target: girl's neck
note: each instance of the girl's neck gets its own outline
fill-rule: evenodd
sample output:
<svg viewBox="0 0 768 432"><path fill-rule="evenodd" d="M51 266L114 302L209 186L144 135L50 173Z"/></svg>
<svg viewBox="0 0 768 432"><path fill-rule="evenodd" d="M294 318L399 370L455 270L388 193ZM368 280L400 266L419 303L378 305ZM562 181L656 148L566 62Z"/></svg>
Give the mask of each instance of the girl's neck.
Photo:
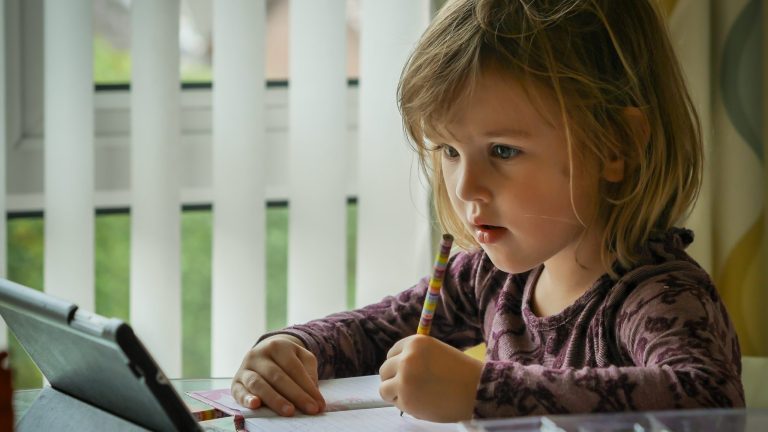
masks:
<svg viewBox="0 0 768 432"><path fill-rule="evenodd" d="M587 235L577 248L565 250L545 262L544 267L533 289L532 296L532 310L538 316L549 316L560 312L571 304L592 287L597 280L607 271L602 262L600 254L600 237Z"/></svg>

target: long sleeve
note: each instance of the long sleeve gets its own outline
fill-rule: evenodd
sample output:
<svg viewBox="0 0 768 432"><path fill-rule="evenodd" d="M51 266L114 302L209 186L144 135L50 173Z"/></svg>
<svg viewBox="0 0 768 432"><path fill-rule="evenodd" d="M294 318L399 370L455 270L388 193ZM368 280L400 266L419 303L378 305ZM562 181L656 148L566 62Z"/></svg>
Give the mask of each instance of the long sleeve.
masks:
<svg viewBox="0 0 768 432"><path fill-rule="evenodd" d="M597 320L589 327L588 334L615 333L594 336L608 343L597 349L596 357L609 354L598 351L614 351L622 360L615 363L620 366L555 368L504 360L488 361L484 367L474 412L477 417L493 417L634 410L657 410L681 408L744 407L744 399L740 376L740 356L738 342L724 307L708 277L703 271L669 272L632 287L631 281L624 287L629 293L613 312L609 301L598 315L612 316L616 319ZM622 292L622 287L613 287L616 292Z"/></svg>
<svg viewBox="0 0 768 432"><path fill-rule="evenodd" d="M377 373L380 366L386 358L386 353L395 342L416 332L429 279L425 277L416 285L396 295L387 297L378 303L355 310L333 314L324 318L263 335L259 340L278 333L290 334L299 338L318 359L318 371L321 379ZM477 305L477 295L485 295L474 290L479 267L492 265L487 259L483 261L479 254L458 253L449 259L440 299L433 321L431 335L461 349L482 342L481 320L482 312Z"/></svg>

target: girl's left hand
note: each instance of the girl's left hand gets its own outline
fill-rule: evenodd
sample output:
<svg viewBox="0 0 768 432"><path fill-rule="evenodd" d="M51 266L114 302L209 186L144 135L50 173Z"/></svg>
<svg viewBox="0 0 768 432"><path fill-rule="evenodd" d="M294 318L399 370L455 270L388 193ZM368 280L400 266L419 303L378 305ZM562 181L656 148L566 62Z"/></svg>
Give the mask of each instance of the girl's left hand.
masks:
<svg viewBox="0 0 768 432"><path fill-rule="evenodd" d="M472 418L476 394L484 363L432 337L423 335L413 335L399 341L388 351L387 358L379 370L382 382L380 386L380 394L384 400L391 402L401 410L421 419L439 422L456 422Z"/></svg>

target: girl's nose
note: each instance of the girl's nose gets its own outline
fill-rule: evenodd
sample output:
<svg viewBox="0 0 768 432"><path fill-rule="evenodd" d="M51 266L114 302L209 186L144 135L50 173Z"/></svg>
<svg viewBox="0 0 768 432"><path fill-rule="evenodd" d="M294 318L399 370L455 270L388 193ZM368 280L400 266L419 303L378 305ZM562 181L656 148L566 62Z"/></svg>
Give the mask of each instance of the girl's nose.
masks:
<svg viewBox="0 0 768 432"><path fill-rule="evenodd" d="M488 202L491 197L491 191L489 183L489 172L487 167L484 167L480 164L466 163L462 163L458 175L458 180L456 184L456 196L466 202Z"/></svg>

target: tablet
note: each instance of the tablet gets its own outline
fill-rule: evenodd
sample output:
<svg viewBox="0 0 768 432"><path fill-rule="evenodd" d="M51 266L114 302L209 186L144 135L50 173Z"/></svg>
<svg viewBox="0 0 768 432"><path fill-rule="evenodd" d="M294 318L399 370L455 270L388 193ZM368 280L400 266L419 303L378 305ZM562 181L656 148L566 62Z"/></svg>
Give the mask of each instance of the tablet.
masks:
<svg viewBox="0 0 768 432"><path fill-rule="evenodd" d="M127 323L115 318L108 318L80 309L74 304L4 279L0 279L0 313L11 330L51 385L53 397L44 398L42 393L27 413L39 417L58 412L59 418L46 419L48 424L58 424L64 411L71 417L76 406L82 406L84 415L103 416L96 423L106 426L103 419L114 417L120 429L131 430L130 425L137 425L137 430L146 429L163 431L182 430L201 430L188 409L163 372ZM40 423L39 419L27 419L25 415L16 426L24 430L23 424ZM32 410L43 398L49 403L44 409Z"/></svg>

